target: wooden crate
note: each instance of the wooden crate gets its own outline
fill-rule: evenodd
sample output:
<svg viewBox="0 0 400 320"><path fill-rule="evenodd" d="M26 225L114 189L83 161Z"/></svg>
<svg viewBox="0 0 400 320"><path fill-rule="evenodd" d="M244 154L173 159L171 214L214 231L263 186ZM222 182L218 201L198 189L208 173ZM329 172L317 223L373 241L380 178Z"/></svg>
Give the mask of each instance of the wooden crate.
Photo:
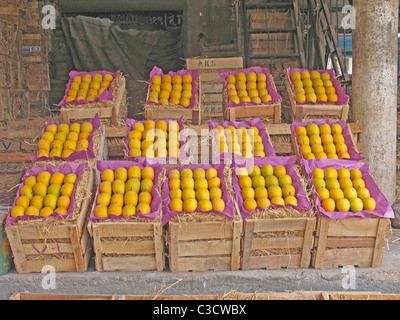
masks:
<svg viewBox="0 0 400 320"><path fill-rule="evenodd" d="M227 121L235 121L253 119L257 117L264 120L263 122L273 123L277 124L281 123L281 116L282 110L281 103L269 104L264 104L235 107L233 108L228 108L226 98L224 94L223 103L223 107L224 119Z"/></svg>
<svg viewBox="0 0 400 320"><path fill-rule="evenodd" d="M347 122L350 108L348 103L344 105L332 104L327 103L323 104L299 104L296 102L294 90L293 86L289 78L288 72L285 72L285 84L292 113L292 120L296 122L300 122L318 120L322 119L343 120Z"/></svg>
<svg viewBox="0 0 400 320"><path fill-rule="evenodd" d="M291 132L290 124L266 124L266 129L271 139L271 141L278 156L283 156L296 154L297 147L293 142L292 130ZM351 135L357 150L361 155L363 150L363 146L361 137L362 131L362 125L358 123L348 123L349 132Z"/></svg>
<svg viewBox="0 0 400 320"><path fill-rule="evenodd" d="M6 226L6 233L11 246L14 260L14 264L17 272L22 274L33 273L41 273L43 268L50 265L54 267L56 272L77 272L82 273L86 271L89 262L91 251L91 240L87 228L87 220L91 202L91 197L87 196L82 201L79 215L75 220L65 221L59 224L50 222L46 223L38 219L37 223L25 224L17 224L10 226ZM89 168L87 183L85 189L90 195L92 191L94 183L94 176L93 171Z"/></svg>
<svg viewBox="0 0 400 320"><path fill-rule="evenodd" d="M113 97L112 103L105 106L101 103L96 103L73 106L68 106L70 107L63 106L60 111L62 119L66 123L80 122L94 118L96 114L98 114L102 123L107 126L119 126L124 124L127 114L127 100L126 79L121 73L117 76L121 79L116 79L120 85L113 89Z"/></svg>
<svg viewBox="0 0 400 320"><path fill-rule="evenodd" d="M113 219L99 220L89 220L88 225L88 230L93 240L93 248L95 255L95 264L96 270L100 272L117 271L163 271L165 268L165 260L161 219L162 209L159 215L156 219L149 219L134 217L127 219L111 220ZM95 180L96 190L100 184L100 172L96 170ZM89 216L94 212L96 205L96 200L94 200ZM98 189L94 198L97 199L99 193Z"/></svg>
<svg viewBox="0 0 400 320"><path fill-rule="evenodd" d="M265 123L281 124L282 105L281 96L280 99L273 103L269 103L253 105L254 104L249 105L246 103L240 106L232 107L228 107L228 95L225 87L222 94L224 119L227 121L240 121L251 120L255 118L259 118ZM269 70L265 70L259 69L268 75L267 84L269 80L270 87L268 86L269 91L273 90L277 92L277 89L273 78L271 74L269 74Z"/></svg>
<svg viewBox="0 0 400 320"><path fill-rule="evenodd" d="M111 222L100 223L90 221L88 227L93 238L93 243L95 255L95 260L96 270L100 272L105 271L162 271L165 267L162 226L160 220L150 220L147 222L137 222L133 221Z"/></svg>
<svg viewBox="0 0 400 320"><path fill-rule="evenodd" d="M197 85L199 92L197 102L197 106L193 108L185 108L179 105L158 105L149 103L145 103L144 110L145 120L162 120L167 119L176 120L182 118L184 123L190 123L195 125L199 125L202 121L201 98L201 82L197 80ZM146 100L147 102L150 95L151 86L149 86Z"/></svg>
<svg viewBox="0 0 400 320"><path fill-rule="evenodd" d="M180 213L172 217L169 221L164 219L164 224L166 227L166 245L168 249L169 268L173 273L180 272L229 271L235 271L240 269L240 243L242 235L243 223L237 207L232 199L231 189L230 187L231 183L228 178L230 168L225 167L223 177L220 167L213 166L209 164L202 164L197 167L207 170L210 168L217 168L221 182L221 189L227 200L225 211L232 213L231 217L224 215L213 210L209 212ZM168 179L164 182L163 191L164 199L168 199L169 195ZM164 200L163 204L165 209L170 204ZM177 168L179 170L187 167L182 166ZM163 213L167 214L167 208ZM166 174L168 177L168 170Z"/></svg>
<svg viewBox="0 0 400 320"><path fill-rule="evenodd" d="M192 271L196 272L207 271L235 271L240 269L240 244L242 229L242 222L239 218L235 220L229 219L218 221L184 222L170 221L168 225L168 230L167 245L169 249L169 267L172 272L187 272Z"/></svg>
<svg viewBox="0 0 400 320"><path fill-rule="evenodd" d="M370 267L375 268L381 266L383 260L384 250L386 243L386 236L390 223L390 219L385 219L373 217L367 218L357 218L353 217L339 220L333 220L319 214L318 216L314 247L312 258L312 267L319 269L332 268L345 266Z"/></svg>
<svg viewBox="0 0 400 320"><path fill-rule="evenodd" d="M290 269L305 268L309 268L311 263L311 253L313 246L315 225L316 221L316 217L304 217L300 218L276 219L256 219L250 218L244 221L244 235L242 247L242 259L241 270L258 269L277 269L286 268ZM263 237L262 233L277 236L269 237ZM265 254L252 254L258 250ZM281 250L288 250L287 254L278 251ZM289 232L294 232L292 236Z"/></svg>
<svg viewBox="0 0 400 320"><path fill-rule="evenodd" d="M360 149L362 152L363 148L363 147L361 139L362 129L362 125L358 123L347 123L346 125L350 139L349 139L354 147L354 151L359 154L361 155ZM297 157L299 163L303 157L303 156L300 150L300 147L297 141L297 136L295 132L291 132L292 141L293 149ZM350 147L349 144L348 147Z"/></svg>
<svg viewBox="0 0 400 320"><path fill-rule="evenodd" d="M223 119L223 106L222 102L223 82L219 74L220 71L229 70L242 70L244 65L242 57L234 57L230 58L194 58L186 59L186 69L191 70L200 69L200 78L202 91L201 92L201 106L203 122L209 119L215 120L219 118Z"/></svg>

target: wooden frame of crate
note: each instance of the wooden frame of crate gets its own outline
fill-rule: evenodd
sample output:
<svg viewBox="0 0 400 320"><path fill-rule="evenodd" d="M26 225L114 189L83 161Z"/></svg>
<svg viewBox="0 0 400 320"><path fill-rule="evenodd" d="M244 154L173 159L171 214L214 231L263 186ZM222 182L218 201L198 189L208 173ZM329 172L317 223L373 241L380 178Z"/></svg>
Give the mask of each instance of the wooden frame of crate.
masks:
<svg viewBox="0 0 400 320"><path fill-rule="evenodd" d="M248 119L259 118L265 123L280 124L281 122L282 104L280 100L275 103L271 104L246 105L243 106L227 108L227 104L228 104L226 91L224 88L223 97L223 109L224 117L225 121L239 121ZM272 75L269 75L270 80L275 90L277 91L277 89Z"/></svg>
<svg viewBox="0 0 400 320"><path fill-rule="evenodd" d="M157 220L145 222L132 220L132 221L113 222L109 221L104 223L98 222L89 222L88 227L92 236L95 255L95 262L96 270L100 272L107 271L163 271L165 268L165 264L161 222Z"/></svg>
<svg viewBox="0 0 400 320"><path fill-rule="evenodd" d="M243 240L241 246L242 255L241 264L241 270L265 269L269 270L285 268L290 269L309 268L311 264L311 254L313 247L316 222L316 215L310 198L307 189L307 185L305 181L302 177L302 169L299 165L295 164L291 175L296 187L296 194L306 198L309 205L303 205L302 209L294 207L271 207L265 210L258 209L247 218L244 216ZM296 157L292 156L283 161L282 158L270 158L270 161L266 160L260 160L254 163L260 167L265 164L271 164L272 166L283 165L287 168L290 168ZM236 188L236 204L241 211L237 197L241 197ZM233 183L239 183L236 175L233 179Z"/></svg>
<svg viewBox="0 0 400 320"><path fill-rule="evenodd" d="M169 221L167 226L166 242L166 246L168 250L169 268L173 273L184 272L229 271L236 271L240 269L240 260L241 252L240 243L242 235L243 222L239 214L237 207L235 205L235 217L231 218L212 211L208 213L186 213L178 214ZM225 168L225 180L221 179L229 189L228 168ZM230 193L228 197L233 197Z"/></svg>
<svg viewBox="0 0 400 320"><path fill-rule="evenodd" d="M333 220L326 217L319 213L318 215L316 232L312 260L312 268L320 269L340 267L349 265L361 267L378 267L382 265L384 250L386 243L386 235L391 222L390 219L384 219L376 217L360 218L353 217L339 220Z"/></svg>
<svg viewBox="0 0 400 320"><path fill-rule="evenodd" d="M355 152L361 154L359 153L363 151L363 146L361 140L362 128L361 124L355 123L349 124L351 123L347 123L346 125L350 138L351 142L354 147ZM297 142L296 135L293 131L291 134L292 147L297 157L298 161L299 163L303 157L301 153L300 148Z"/></svg>
<svg viewBox="0 0 400 320"><path fill-rule="evenodd" d="M199 91L196 98L197 102L197 106L192 108L186 108L178 104L174 105L165 105L150 103L148 103L151 91L151 85L149 84L147 93L146 97L146 101L144 104L144 116L146 120L158 120L169 119L176 120L183 117L183 123L191 123L198 126L201 122L202 117L201 106L202 102L201 100L202 96L201 94L202 90L201 83L200 79L196 79L196 84Z"/></svg>
<svg viewBox="0 0 400 320"><path fill-rule="evenodd" d="M254 218L250 218L244 221L244 235L242 247L242 256L241 269L246 271L252 269L277 269L286 268L290 269L309 268L311 263L311 253L313 246L316 221L316 217L301 217L297 218L263 219ZM268 251L275 252L286 248L290 254L283 254L279 253L262 255L251 254L253 250ZM262 233L269 234L277 234L277 237L267 238L257 235ZM287 232L302 233L302 236L292 235L287 235ZM290 249L297 253L291 254Z"/></svg>
<svg viewBox="0 0 400 320"><path fill-rule="evenodd" d="M91 251L91 239L86 227L89 210L92 199L91 194L94 184L94 177L93 170L89 168L87 170L88 177L86 183L82 187L88 195L82 199L79 214L75 220L59 222L55 221L44 224L42 220L38 220L33 223L8 226L5 229L12 251L15 267L17 272L22 274L33 273L41 273L43 268L50 265L54 267L56 272L77 272L82 273L86 271L90 259Z"/></svg>
<svg viewBox="0 0 400 320"><path fill-rule="evenodd" d="M96 270L100 272L111 271L163 271L165 268L165 261L162 226L161 221L162 209L160 209L160 215L155 219L136 218L115 220L108 219L103 221L88 221L88 227L89 233L93 240L93 248L95 255L95 264ZM96 188L99 186L100 174L96 168L95 180ZM94 212L96 205L95 200L90 212ZM96 200L99 191L97 191L95 198Z"/></svg>
<svg viewBox="0 0 400 320"><path fill-rule="evenodd" d="M66 105L62 106L60 111L62 119L66 123L70 123L88 120L94 118L96 114L98 114L102 123L107 126L119 126L124 123L128 112L127 107L127 101L126 78L120 72L112 84L113 96L113 100L94 103L89 103L81 105Z"/></svg>
<svg viewBox="0 0 400 320"><path fill-rule="evenodd" d="M222 120L224 116L223 109L222 96L224 89L223 82L219 75L219 71L230 70L241 70L244 66L243 57L232 57L230 58L194 58L186 59L186 69L191 70L200 69L201 95L201 102L202 118L206 120L219 118Z"/></svg>
<svg viewBox="0 0 400 320"><path fill-rule="evenodd" d="M343 120L347 122L350 108L349 103L343 105L324 103L326 104L298 104L296 101L294 89L287 70L285 70L285 85L292 113L293 121L299 122L317 120L322 119Z"/></svg>
<svg viewBox="0 0 400 320"><path fill-rule="evenodd" d="M196 272L209 271L235 271L240 269L240 244L242 229L242 221L237 218L235 219L222 219L219 221L169 221L168 228L167 246L169 249L169 267L172 272L187 272L192 271Z"/></svg>

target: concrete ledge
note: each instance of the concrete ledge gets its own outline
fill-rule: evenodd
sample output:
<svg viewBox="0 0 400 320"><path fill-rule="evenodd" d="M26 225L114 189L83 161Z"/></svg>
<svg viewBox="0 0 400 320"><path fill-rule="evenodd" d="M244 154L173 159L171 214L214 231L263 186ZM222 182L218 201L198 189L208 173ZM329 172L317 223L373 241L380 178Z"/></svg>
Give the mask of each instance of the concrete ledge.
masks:
<svg viewBox="0 0 400 320"><path fill-rule="evenodd" d="M163 295L179 295L220 294L233 290L244 293L296 291L347 291L343 286L349 273L342 273L342 268L322 270L310 269L286 270L262 270L227 272L181 273L174 274L170 272L118 272L102 273L95 271L93 261L91 261L90 270L84 274L70 273L64 273L56 274L56 290L44 290L42 284L45 274L34 274L20 275L12 271L5 275L0 276L0 300L6 300L13 294L17 292L55 294L87 294L152 295L173 284ZM355 268L355 288L348 291L376 292L400 294L400 230L393 230L392 234L388 235L388 247L385 252L383 264L380 268Z"/></svg>

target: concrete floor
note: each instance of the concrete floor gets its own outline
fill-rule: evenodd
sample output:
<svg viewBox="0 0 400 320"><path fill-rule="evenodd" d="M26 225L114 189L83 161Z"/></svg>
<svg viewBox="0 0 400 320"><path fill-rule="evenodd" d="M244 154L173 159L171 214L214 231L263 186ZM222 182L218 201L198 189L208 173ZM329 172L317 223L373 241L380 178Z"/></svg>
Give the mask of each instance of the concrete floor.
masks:
<svg viewBox="0 0 400 320"><path fill-rule="evenodd" d="M400 229L393 229L387 237L388 241L382 266L378 268L355 268L354 282L345 281L350 273L343 273L343 268L322 270L310 269L288 270L262 270L227 272L184 273L174 274L170 272L118 272L102 273L95 271L93 260L91 261L88 272L82 274L70 273L55 274L55 289L45 289L42 284L45 274L36 274L20 275L12 271L5 275L0 275L0 300L6 300L13 294L18 292L54 294L98 294L111 295L115 294L126 295L151 295L159 293L168 288L162 295L187 295L210 294L222 294L233 290L244 293L256 293L295 291L353 291L391 293L400 294ZM345 286L350 283L355 284L352 289Z"/></svg>

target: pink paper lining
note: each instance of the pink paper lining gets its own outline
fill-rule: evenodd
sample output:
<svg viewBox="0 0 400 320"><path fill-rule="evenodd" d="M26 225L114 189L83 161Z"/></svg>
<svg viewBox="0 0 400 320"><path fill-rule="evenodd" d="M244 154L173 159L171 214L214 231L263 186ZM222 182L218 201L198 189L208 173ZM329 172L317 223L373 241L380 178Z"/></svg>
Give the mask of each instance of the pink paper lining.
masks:
<svg viewBox="0 0 400 320"><path fill-rule="evenodd" d="M66 215L63 215L58 213L54 213L49 217L60 219L72 215L75 209L75 198L77 187L79 184L83 173L88 167L88 163L66 163L65 165L53 167L53 166L32 167L31 169L27 170L25 174L22 179L22 182L18 189L17 194L12 207L16 206L16 202L20 195L21 190L24 185L26 179L30 176L38 176L41 172L46 171L52 174L59 172L67 175L72 173L76 175L77 179L73 192L71 196L71 200L69 208ZM43 217L31 216L23 216L15 218L11 218L11 209L6 221L8 226L12 226L16 222L22 220L32 220L47 219Z"/></svg>
<svg viewBox="0 0 400 320"><path fill-rule="evenodd" d="M100 194L100 186L101 180L100 176L103 171L107 169L115 170L122 167L128 169L133 166L136 166L142 169L145 167L153 167L155 175L154 180L154 187L151 193L152 194L151 213L144 215L139 211L134 217L146 218L150 219L154 219L158 217L160 213L161 204L161 200L159 195L155 187L157 186L161 173L164 167L163 165L152 165L142 159L135 161L97 161L97 165L99 182L98 188L96 193L95 202L96 204L97 199ZM89 220L94 221L105 220L109 220L130 219L122 215L119 216L109 215L108 218L100 218L96 217L94 211L93 211L90 216ZM97 206L95 204L94 209Z"/></svg>
<svg viewBox="0 0 400 320"><path fill-rule="evenodd" d="M213 122L211 119L207 124L210 130L211 130L218 126L221 126L225 128L229 126L232 126L236 128L243 127L247 129L252 128L250 127L255 127L259 130L259 134L263 141L264 151L267 157L276 156L276 153L269 136L264 125L260 119L256 118L250 121L240 122ZM216 157L216 161L224 159L227 160L231 159L236 162L241 163L247 163L249 159L245 158L241 156L229 153L221 153L217 150Z"/></svg>
<svg viewBox="0 0 400 320"><path fill-rule="evenodd" d="M283 101L281 96L274 87L271 81L270 76L269 70L267 68L255 67L249 68L237 71L223 71L219 72L220 76L224 83L224 88L226 88L228 84L227 79L228 75L232 75L236 76L238 73L243 72L247 76L250 72L254 72L257 74L264 73L267 77L266 84L267 82L267 89L272 99L272 101L266 103L262 103L262 105L269 104L273 104ZM255 106L260 105L252 102L244 102L237 104L229 100L227 93L225 98L227 102L227 107L230 108L244 106L244 105L251 106Z"/></svg>
<svg viewBox="0 0 400 320"><path fill-rule="evenodd" d="M318 127L324 124L327 124L331 126L334 124L339 124L342 128L342 134L345 140L345 144L346 144L348 148L348 152L351 158L350 160L361 161L365 159L356 151L347 126L347 123L343 120L335 122L335 121L327 119L328 120L320 120L309 122L293 122L291 126L291 130L295 137L297 146L300 151L300 146L298 141L298 137L296 133L296 129L301 126L306 127L312 123L317 125ZM300 152L301 156L301 163L309 161L304 159L303 155Z"/></svg>
<svg viewBox="0 0 400 320"><path fill-rule="evenodd" d="M222 164L214 166L209 164L195 164L191 165L174 168L167 170L166 174L167 178L170 171L177 170L181 172L184 169L190 169L193 171L198 168L202 168L206 171L211 168L217 169L218 176L221 180L221 190L223 195L222 198L225 203L225 208L224 212L215 211L215 209L209 212L215 212L228 217L234 220L235 214L235 208L232 199L226 186L224 180L225 175L224 174L225 165ZM170 196L169 180L168 178L164 181L163 192L163 211L162 224L165 225L174 217L179 214L182 214L186 212L177 212L171 211L170 206L171 201ZM204 213L198 207L194 212Z"/></svg>
<svg viewBox="0 0 400 320"><path fill-rule="evenodd" d="M67 88L63 99L59 104L59 106L63 106L68 104L73 105L81 105L90 103L94 103L104 101L108 101L113 99L112 88L111 90L113 81L110 84L109 88L103 91L104 92L93 101L83 100L77 101L75 100L71 102L65 102L68 97L68 93L75 77L80 76L82 77L87 74L91 75L92 77L97 74L101 74L104 78L104 75L108 74L112 75L114 79L117 77L120 72L121 71L118 71L114 73L106 71L81 72L75 71L71 71L69 74L70 79L67 85Z"/></svg>
<svg viewBox="0 0 400 320"><path fill-rule="evenodd" d="M292 156L288 157L277 157L259 158L255 159L254 164L260 167L260 170L263 165L268 164L272 165L274 167L282 165L286 168L287 173L292 179L292 184L296 191L296 197L298 201L298 206L296 207L291 205L287 205L294 208L298 210L303 210L305 211L312 210L312 207L309 201L303 188L299 177L293 167L296 162L297 158L296 156ZM235 195L236 201L241 212L243 220L245 220L255 212L262 209L258 207L252 212L247 211L244 207L244 200L242 196L242 191L239 184L239 180L235 172L239 168L249 168L244 165L240 165L234 164L232 177L233 183L233 187L235 191ZM271 204L271 209L282 208L284 207L280 205Z"/></svg>
<svg viewBox="0 0 400 320"><path fill-rule="evenodd" d="M101 126L100 118L98 114L93 118L88 121L93 125L93 130L89 137L89 146L87 151L84 150L72 153L68 158L54 157L46 158L48 157L42 157L38 158L35 156L30 157L29 160L35 162L52 160L57 161L71 161L71 162L79 160L84 160L95 159L96 156L94 152L94 147L93 136L96 130L98 130ZM48 123L47 123L42 133L42 136L46 131L47 127L52 124L57 124L52 120ZM36 150L37 155L38 150ZM70 126L72 125L68 124Z"/></svg>
<svg viewBox="0 0 400 320"><path fill-rule="evenodd" d="M197 68L196 70L180 70L176 72L170 71L167 75L174 77L175 75L179 75L182 77L186 75L191 75L192 77L192 94L191 101L189 107L186 108L182 106L182 108L187 109L192 109L197 107L198 106L197 101L199 94L199 90L197 84L197 80L198 80L200 76L200 72ZM162 77L166 74L164 74L162 69L155 66L151 72L150 75L150 84L152 79L155 75ZM156 103L148 100L146 104L160 105L161 106L163 105L160 103Z"/></svg>
<svg viewBox="0 0 400 320"><path fill-rule="evenodd" d="M316 200L315 205L322 214L331 219L344 219L350 217L356 217L367 218L370 214L378 217L391 219L395 218L394 212L390 204L374 181L370 174L370 169L367 163L344 160L339 161L332 159L314 159L304 163L304 167L310 178L312 185L314 180L313 178L312 171L316 168L320 168L324 170L327 168L333 168L337 170L341 168L345 168L349 170L354 169L359 169L361 172L367 188L370 191L371 197L375 199L376 203L376 210L373 212L365 210L355 213L351 212L343 213L335 211L333 212L327 212L323 207L315 187L313 185L312 190Z"/></svg>
<svg viewBox="0 0 400 320"><path fill-rule="evenodd" d="M132 128L135 123L141 123L143 124L147 121L138 121L134 119L126 119L126 125L128 128L128 132L126 136L127 153L126 158L127 160L134 161L137 159L142 160L146 160L149 164L153 165L154 164L158 164L177 163L178 159L175 157L160 158L156 158L152 159L144 157L129 157L130 152L129 141L129 135L132 131ZM176 120L167 119L163 119L168 125L172 122L178 122L180 129L180 149L185 143L186 138L183 134L184 130L183 117ZM185 157L190 157L186 152ZM161 120L154 120L156 123ZM183 154L179 158L181 159Z"/></svg>
<svg viewBox="0 0 400 320"><path fill-rule="evenodd" d="M308 72L317 71L321 73L327 73L330 75L333 86L336 90L336 93L338 97L338 101L336 102L331 102L317 101L317 103L315 103L311 101L306 101L301 103L297 103L298 105L309 104L316 105L325 104L329 104L344 105L348 103L350 99L350 97L344 93L340 83L336 78L335 72L334 69L329 69L313 70L311 71L307 69L289 68L288 67L287 71L289 75L289 80L292 85L293 85L293 81L291 79L291 74L296 71L300 72L305 71L310 71Z"/></svg>

